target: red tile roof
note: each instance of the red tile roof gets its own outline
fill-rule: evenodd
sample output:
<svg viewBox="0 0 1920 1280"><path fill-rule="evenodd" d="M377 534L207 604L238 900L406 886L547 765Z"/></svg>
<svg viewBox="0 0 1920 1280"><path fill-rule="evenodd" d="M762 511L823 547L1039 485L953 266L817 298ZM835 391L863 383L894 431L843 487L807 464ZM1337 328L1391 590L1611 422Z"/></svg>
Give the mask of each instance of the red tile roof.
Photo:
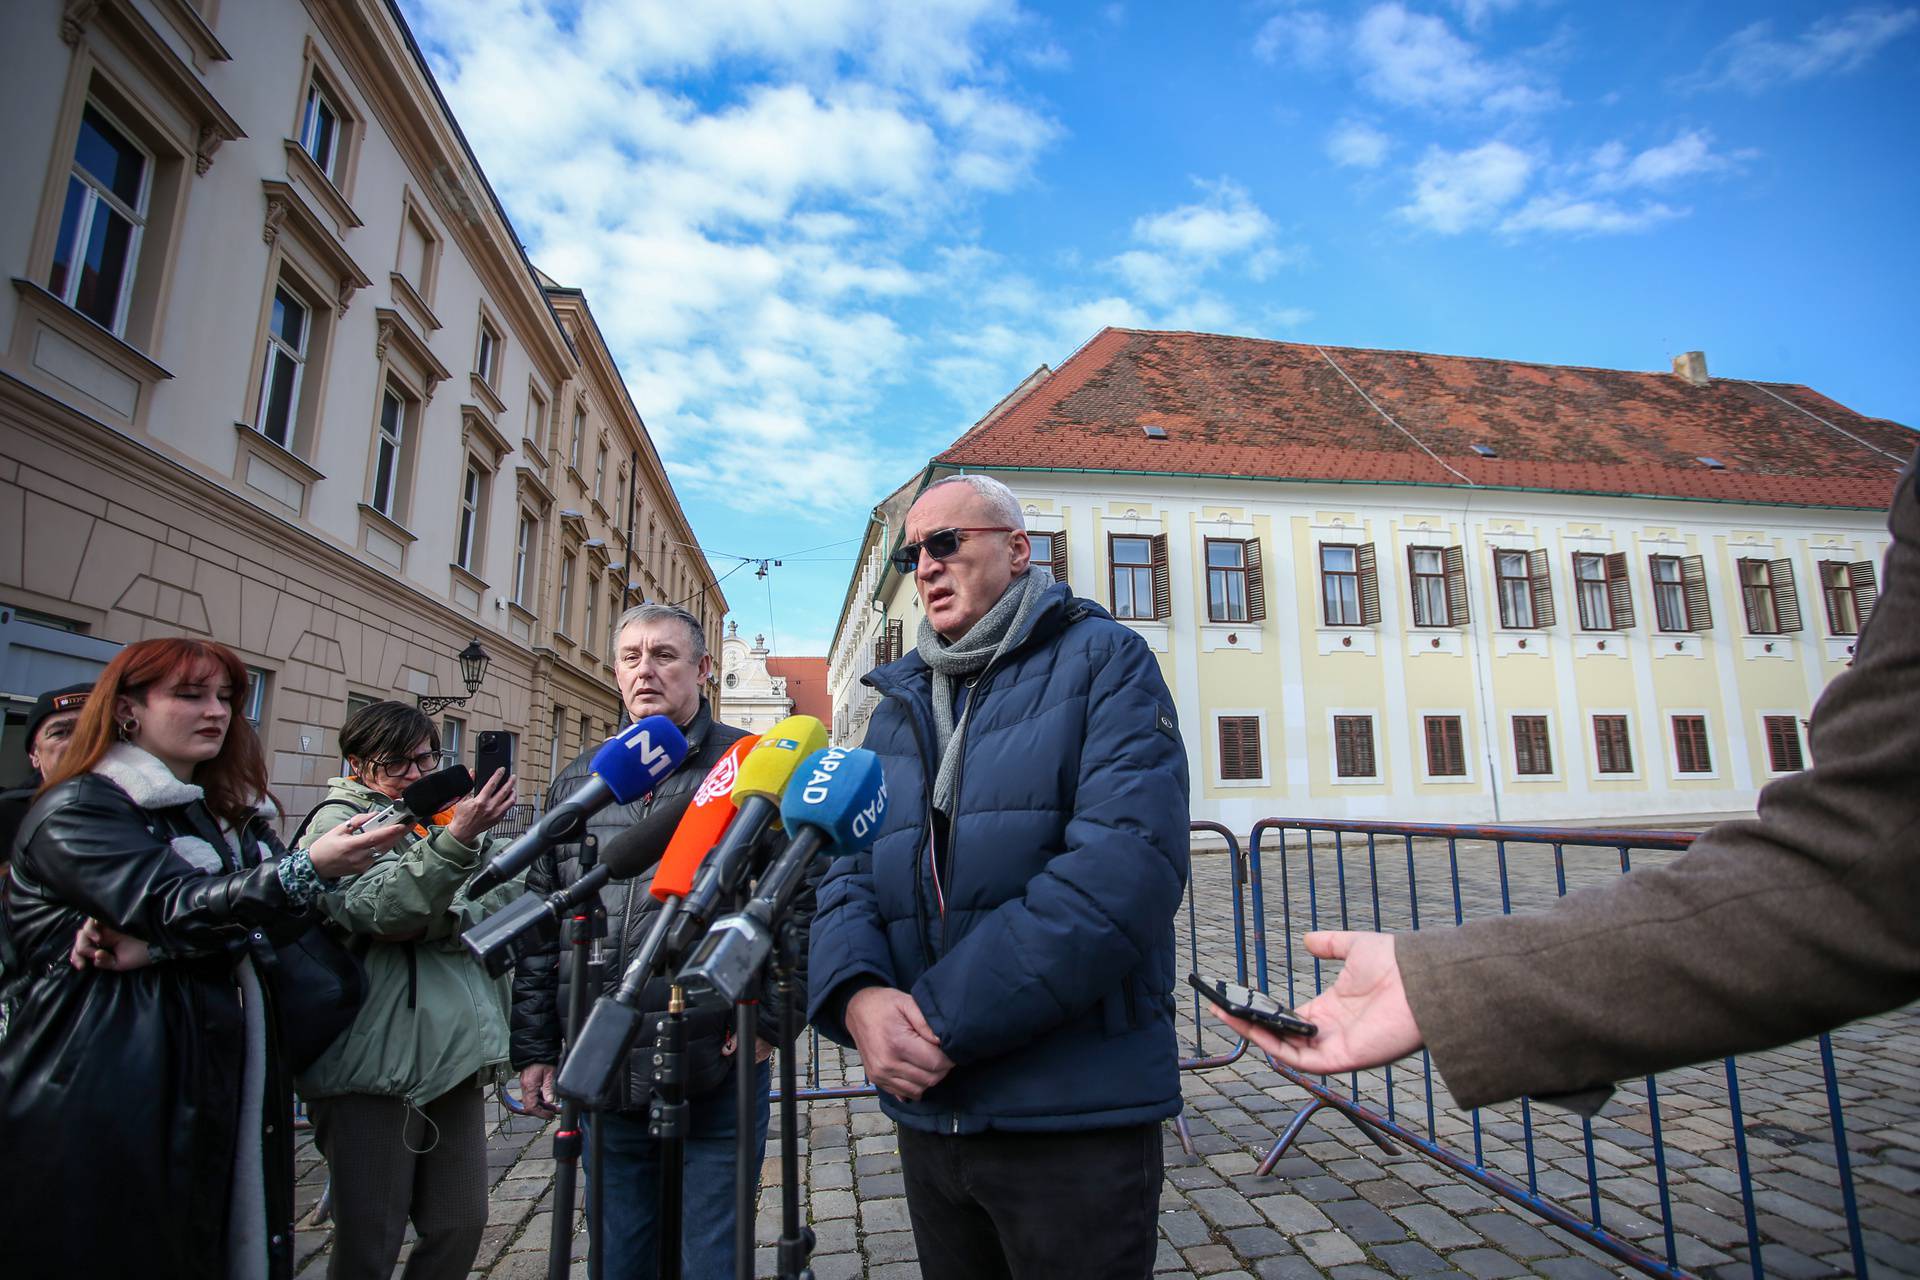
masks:
<svg viewBox="0 0 1920 1280"><path fill-rule="evenodd" d="M1207 334L1105 329L1049 376L1035 379L934 459L944 465L1163 473L1274 479L1489 486L1863 508L1886 506L1900 469L1920 441L1920 434L1896 423L1864 417L1804 386L1718 378L1697 386L1674 374L1555 366L1476 358L1332 347ZM1147 439L1146 423L1165 428L1165 440ZM1703 455L1725 464L1717 471L1697 460ZM1475 444L1492 447L1495 457L1476 455Z"/></svg>
<svg viewBox="0 0 1920 1280"><path fill-rule="evenodd" d="M787 694L793 701L793 714L814 716L830 729L832 724L832 698L828 683L828 657L770 658L765 663L770 676L787 678Z"/></svg>

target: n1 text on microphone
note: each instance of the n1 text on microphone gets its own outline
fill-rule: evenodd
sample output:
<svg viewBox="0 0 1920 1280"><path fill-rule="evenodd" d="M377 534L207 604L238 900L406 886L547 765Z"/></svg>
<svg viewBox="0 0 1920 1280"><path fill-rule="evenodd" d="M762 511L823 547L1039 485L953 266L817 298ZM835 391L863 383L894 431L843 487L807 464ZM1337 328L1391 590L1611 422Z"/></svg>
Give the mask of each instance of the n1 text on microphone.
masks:
<svg viewBox="0 0 1920 1280"><path fill-rule="evenodd" d="M792 839L761 878L754 897L743 910L714 923L677 978L692 1003L734 1003L751 993L754 980L772 953L779 931L817 853L828 847L838 856L870 846L886 812L887 792L882 766L876 754L863 749L838 747L815 753L803 762L782 801L781 816Z"/></svg>
<svg viewBox="0 0 1920 1280"><path fill-rule="evenodd" d="M467 887L469 898L476 897L513 878L547 848L579 836L586 819L611 803L630 803L641 798L683 761L689 748L684 736L667 716L653 715L636 722L602 745L593 758L590 779L487 865Z"/></svg>

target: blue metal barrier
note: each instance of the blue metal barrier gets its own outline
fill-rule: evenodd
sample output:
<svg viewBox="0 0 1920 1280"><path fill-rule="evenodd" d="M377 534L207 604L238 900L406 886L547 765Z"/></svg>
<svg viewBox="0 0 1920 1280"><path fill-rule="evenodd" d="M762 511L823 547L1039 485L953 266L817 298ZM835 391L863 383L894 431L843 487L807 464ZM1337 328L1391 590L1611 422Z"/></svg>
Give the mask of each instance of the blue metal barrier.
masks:
<svg viewBox="0 0 1920 1280"><path fill-rule="evenodd" d="M1436 879L1455 926L1468 918L1543 909L1570 890L1629 873L1635 852L1661 858L1685 850L1695 835L1681 832L1468 826L1358 821L1265 819L1254 826L1248 846L1257 986L1270 991L1262 844L1277 836L1284 971L1279 976L1291 1007L1322 991L1326 981L1319 958L1295 959L1294 936L1316 929L1411 931L1422 928L1422 888L1432 904ZM1636 1220L1637 1234L1650 1241L1658 1234L1660 1253L1650 1251L1605 1223L1594 1120L1578 1121L1584 1178L1551 1164L1544 1175L1538 1153L1540 1123L1564 1133L1574 1122L1556 1117L1539 1121L1527 1099L1518 1104L1525 1183L1491 1165L1481 1109L1470 1112L1471 1156L1443 1142L1432 1062L1423 1050L1412 1085L1405 1067L1349 1074L1342 1088L1329 1078L1304 1075L1269 1059L1275 1070L1308 1093L1308 1102L1270 1148L1258 1170L1268 1174L1317 1111L1337 1110L1382 1148L1398 1141L1648 1275L1684 1276L1675 1229L1668 1134L1663 1133L1660 1080L1644 1078L1644 1131L1636 1125L1639 1094L1616 1093L1614 1101L1634 1110L1598 1122L1617 1141L1611 1150L1651 1147L1653 1192L1643 1206L1615 1206L1616 1221L1659 1209L1658 1229ZM1868 1275L1832 1046L1824 1034L1817 1041L1855 1275ZM1724 1064L1725 1091L1751 1274L1765 1275L1737 1063L1730 1057ZM1424 1106L1424 1132L1400 1114L1404 1093ZM1474 877L1490 847L1494 885ZM1560 1202L1583 1192L1584 1216ZM1541 1182L1550 1178L1559 1191L1542 1192Z"/></svg>

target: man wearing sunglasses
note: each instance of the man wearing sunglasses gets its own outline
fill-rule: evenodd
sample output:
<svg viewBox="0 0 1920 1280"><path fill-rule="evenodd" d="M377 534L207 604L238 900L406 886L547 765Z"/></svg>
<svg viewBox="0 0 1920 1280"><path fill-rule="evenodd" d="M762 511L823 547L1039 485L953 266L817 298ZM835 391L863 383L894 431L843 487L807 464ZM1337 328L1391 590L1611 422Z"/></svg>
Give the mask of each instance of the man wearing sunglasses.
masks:
<svg viewBox="0 0 1920 1280"><path fill-rule="evenodd" d="M1180 1105L1173 1017L1174 917L1188 876L1188 774L1170 695L1146 642L1033 563L1017 500L998 480L962 475L931 484L910 510L894 565L912 577L923 613L915 651L865 677L883 695L864 744L882 757L891 801L872 850L835 861L822 882L810 958L813 1021L832 1039L857 1049L899 1131L903 1181L924 1277L1150 1277L1162 1170L1160 1126Z"/></svg>

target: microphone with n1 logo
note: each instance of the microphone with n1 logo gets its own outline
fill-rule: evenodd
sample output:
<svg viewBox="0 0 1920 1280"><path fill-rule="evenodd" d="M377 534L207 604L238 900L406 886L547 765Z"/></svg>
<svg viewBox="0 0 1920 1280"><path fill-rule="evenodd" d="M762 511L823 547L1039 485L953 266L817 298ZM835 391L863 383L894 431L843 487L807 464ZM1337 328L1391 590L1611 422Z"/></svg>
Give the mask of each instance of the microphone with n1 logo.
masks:
<svg viewBox="0 0 1920 1280"><path fill-rule="evenodd" d="M887 809L887 791L881 763L873 752L857 748L833 748L814 754L802 763L782 802L781 815L792 838L759 882L754 898L742 910L715 923L677 977L691 1002L734 1003L746 996L773 949L776 933L818 852L826 846L841 854L870 846Z"/></svg>
<svg viewBox="0 0 1920 1280"><path fill-rule="evenodd" d="M556 844L578 837L588 817L612 803L630 803L640 799L684 760L688 747L685 737L667 716L653 715L636 722L602 745L591 762L591 777L485 867L467 887L468 898L475 898L513 878L542 852Z"/></svg>

